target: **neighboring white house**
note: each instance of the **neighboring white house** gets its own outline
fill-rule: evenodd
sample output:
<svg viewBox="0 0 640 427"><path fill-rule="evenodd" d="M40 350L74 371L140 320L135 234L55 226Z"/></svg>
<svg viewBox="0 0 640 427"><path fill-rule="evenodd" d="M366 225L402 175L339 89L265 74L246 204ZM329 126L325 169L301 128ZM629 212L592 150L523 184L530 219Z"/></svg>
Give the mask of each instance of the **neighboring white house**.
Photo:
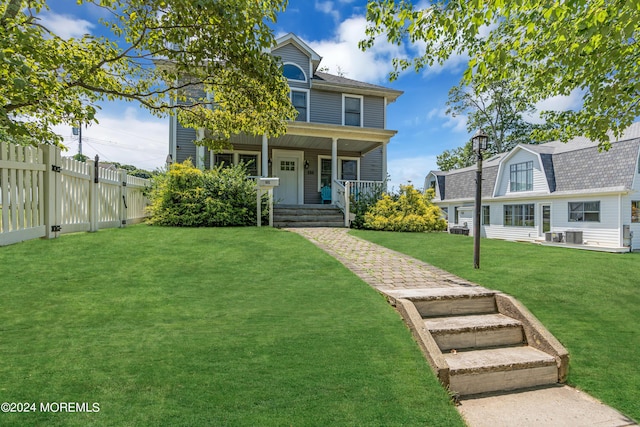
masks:
<svg viewBox="0 0 640 427"><path fill-rule="evenodd" d="M635 123L605 152L599 152L597 143L581 137L565 143L557 141L539 145L519 145L509 152L500 154L483 162L481 233L483 237L509 240L536 241L561 240L560 243L622 250L624 248L640 249L640 123ZM436 191L435 204L441 207L447 216L449 227L466 226L474 233L473 224L476 166L446 172L432 171L425 178L425 188L433 187Z"/></svg>

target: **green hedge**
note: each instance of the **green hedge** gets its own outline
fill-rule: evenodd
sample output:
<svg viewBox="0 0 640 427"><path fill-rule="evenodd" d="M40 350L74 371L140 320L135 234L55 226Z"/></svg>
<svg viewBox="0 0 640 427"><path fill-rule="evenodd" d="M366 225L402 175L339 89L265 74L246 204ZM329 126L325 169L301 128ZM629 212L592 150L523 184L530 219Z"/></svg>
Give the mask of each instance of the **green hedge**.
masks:
<svg viewBox="0 0 640 427"><path fill-rule="evenodd" d="M211 170L203 171L194 167L190 160L172 165L168 172L154 177L154 185L150 192L151 204L149 208L150 217L148 223L155 225L191 227L240 226L256 225L256 192L255 183L247 178L247 169L245 164L227 167L219 166ZM263 223L268 219L267 196L262 199L262 217Z"/></svg>

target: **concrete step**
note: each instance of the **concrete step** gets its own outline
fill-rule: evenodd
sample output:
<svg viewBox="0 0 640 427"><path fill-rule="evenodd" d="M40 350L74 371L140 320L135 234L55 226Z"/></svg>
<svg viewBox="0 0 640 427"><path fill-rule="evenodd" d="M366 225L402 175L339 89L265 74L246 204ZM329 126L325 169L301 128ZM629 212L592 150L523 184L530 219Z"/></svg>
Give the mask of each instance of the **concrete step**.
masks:
<svg viewBox="0 0 640 427"><path fill-rule="evenodd" d="M315 221L303 222L299 221L291 222L279 222L274 219L274 227L279 228L293 228L320 227L343 228L345 225L344 220L336 221Z"/></svg>
<svg viewBox="0 0 640 427"><path fill-rule="evenodd" d="M274 226L279 228L298 227L344 227L344 218L342 212L334 206L328 205L281 205L274 207Z"/></svg>
<svg viewBox="0 0 640 427"><path fill-rule="evenodd" d="M341 213L337 214L312 215L308 214L286 214L288 215L276 214L274 212L274 220L281 222L310 222L318 220L327 221L342 221L344 224L343 216Z"/></svg>
<svg viewBox="0 0 640 427"><path fill-rule="evenodd" d="M430 318L425 319L424 323L435 340L440 350L445 351L453 349L462 349L516 345L522 345L525 340L523 328L521 322L501 314L489 314L446 317Z"/></svg>
<svg viewBox="0 0 640 427"><path fill-rule="evenodd" d="M555 358L548 354L528 346L511 347L444 353L443 355L450 368L450 377L449 386L450 390L462 396L491 392L513 390L557 383L558 379L558 371Z"/></svg>

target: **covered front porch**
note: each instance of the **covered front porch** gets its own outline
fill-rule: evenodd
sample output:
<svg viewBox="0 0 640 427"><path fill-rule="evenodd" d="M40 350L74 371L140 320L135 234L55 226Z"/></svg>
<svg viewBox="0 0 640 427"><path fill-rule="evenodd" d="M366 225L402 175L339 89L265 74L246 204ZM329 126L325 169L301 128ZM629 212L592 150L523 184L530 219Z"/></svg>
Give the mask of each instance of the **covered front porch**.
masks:
<svg viewBox="0 0 640 427"><path fill-rule="evenodd" d="M384 191L387 173L387 145L390 139L397 132L383 129L348 127L323 124L290 122L287 135L277 138L262 136L239 135L232 138L233 152L246 161L248 154L257 163L252 172L258 176L280 178L280 185L274 189L274 200L275 204L294 205L328 204L343 207L347 193L356 199L372 192ZM210 160L212 167L230 153L212 154Z"/></svg>

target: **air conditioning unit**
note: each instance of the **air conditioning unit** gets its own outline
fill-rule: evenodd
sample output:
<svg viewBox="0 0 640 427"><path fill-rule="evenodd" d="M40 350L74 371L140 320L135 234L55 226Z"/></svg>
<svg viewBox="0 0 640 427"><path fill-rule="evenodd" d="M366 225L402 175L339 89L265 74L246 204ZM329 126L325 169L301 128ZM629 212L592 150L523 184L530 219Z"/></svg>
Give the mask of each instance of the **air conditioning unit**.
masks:
<svg viewBox="0 0 640 427"><path fill-rule="evenodd" d="M566 243L571 244L583 244L583 231L566 231Z"/></svg>

